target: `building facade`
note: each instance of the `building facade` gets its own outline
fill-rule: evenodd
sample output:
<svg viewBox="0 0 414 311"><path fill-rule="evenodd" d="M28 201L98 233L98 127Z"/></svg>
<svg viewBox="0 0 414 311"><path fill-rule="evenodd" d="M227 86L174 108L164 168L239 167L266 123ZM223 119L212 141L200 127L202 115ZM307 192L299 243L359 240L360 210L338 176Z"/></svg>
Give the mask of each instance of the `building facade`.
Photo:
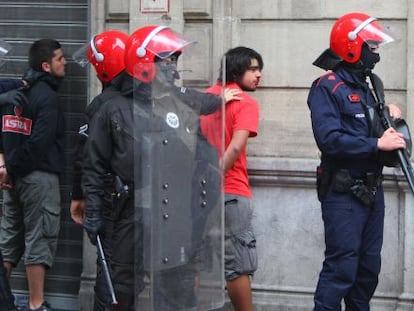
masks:
<svg viewBox="0 0 414 311"><path fill-rule="evenodd" d="M414 128L414 66L410 57L414 55L414 2L398 0L394 1L284 0L162 0L77 0L68 5L65 1L49 0L47 6L73 12L64 35L55 17L49 29L41 28L29 38L41 32L43 36L60 36L70 51L88 40L92 35L107 29L119 29L130 33L143 25L157 23L167 24L186 37L198 41L193 51L198 56L184 61L184 81L185 85L203 89L216 79L220 58L227 49L239 45L250 46L261 53L265 64L260 88L253 95L260 103L261 114L259 136L248 143L249 169L254 193L255 223L259 255L259 268L253 280L253 294L256 310L310 310L313 304L312 299L323 257L324 248L323 225L315 188L315 169L318 162L319 153L313 138L306 99L312 81L324 72L311 64L329 44L329 32L334 21L346 12L361 11L376 17L390 29L396 41L381 50L381 61L374 70L384 81L387 101L400 104L409 125ZM388 167L385 171L386 210L383 264L380 280L372 305L375 311L414 310L414 200L399 169ZM67 310L91 310L95 269L95 251L86 238L82 241L80 230L71 224L67 213L63 221L70 232L76 232L76 238L70 239L64 234L62 249L67 247L68 253L62 253L61 259L67 263L73 251L82 261L68 276L73 286L71 291L49 291L57 303L71 301L72 307ZM88 76L71 65L64 98L76 98L65 108L70 122L68 137L75 133L76 123L86 102L100 91L98 82L92 73ZM23 16L15 19L8 17L23 28L16 35L24 39L19 41L6 32L1 34L12 41L29 43L28 28ZM10 6L10 1L0 1L0 9ZM21 9L20 1L13 1L14 5ZM47 24L49 14L45 14L43 24ZM70 166L67 175L70 180ZM225 309L231 310L227 303Z"/></svg>

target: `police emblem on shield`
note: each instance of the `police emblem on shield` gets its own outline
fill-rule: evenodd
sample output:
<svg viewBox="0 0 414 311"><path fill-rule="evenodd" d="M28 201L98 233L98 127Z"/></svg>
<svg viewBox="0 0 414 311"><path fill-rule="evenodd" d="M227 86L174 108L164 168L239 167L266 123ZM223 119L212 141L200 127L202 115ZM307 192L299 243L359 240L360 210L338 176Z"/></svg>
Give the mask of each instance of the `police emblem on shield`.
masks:
<svg viewBox="0 0 414 311"><path fill-rule="evenodd" d="M168 112L166 116L166 122L170 127L175 128L175 129L179 127L179 119L176 113L170 112Z"/></svg>

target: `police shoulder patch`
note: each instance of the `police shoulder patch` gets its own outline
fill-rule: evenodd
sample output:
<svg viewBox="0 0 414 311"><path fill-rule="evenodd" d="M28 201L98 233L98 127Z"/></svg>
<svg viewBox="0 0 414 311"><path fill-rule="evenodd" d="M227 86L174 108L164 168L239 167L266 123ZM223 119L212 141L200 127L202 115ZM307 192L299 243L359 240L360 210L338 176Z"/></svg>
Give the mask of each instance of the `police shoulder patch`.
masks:
<svg viewBox="0 0 414 311"><path fill-rule="evenodd" d="M348 98L351 103L358 103L362 100L360 100L360 96L357 94L351 94L347 96L349 97Z"/></svg>

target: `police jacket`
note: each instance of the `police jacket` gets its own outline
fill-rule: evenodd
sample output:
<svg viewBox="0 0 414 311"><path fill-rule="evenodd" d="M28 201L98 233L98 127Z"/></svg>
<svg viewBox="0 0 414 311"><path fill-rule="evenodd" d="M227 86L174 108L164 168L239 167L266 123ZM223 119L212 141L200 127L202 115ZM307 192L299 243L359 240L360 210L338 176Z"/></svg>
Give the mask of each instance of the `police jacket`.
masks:
<svg viewBox="0 0 414 311"><path fill-rule="evenodd" d="M60 80L45 73L38 72L36 79L24 92L28 100L28 104L21 107L5 106L1 111L3 120L2 129L0 137L0 152L4 153L6 165L8 172L11 176L24 176L35 170L40 170L55 173L62 173L65 165L64 160L64 115L59 103L57 92Z"/></svg>
<svg viewBox="0 0 414 311"><path fill-rule="evenodd" d="M129 185L135 184L133 172L134 166L134 134L136 137L135 142L141 142L142 133L150 131L157 132L169 127L164 119L152 111L152 92L151 85L134 83L131 77L122 72L116 88L119 88L119 93L113 89L106 91L105 100L100 104L100 108L94 115L89 124L89 132L87 141L83 168L82 189L87 197L86 205L100 206L104 189L103 176L108 172L120 178L124 184ZM202 93L195 90L177 87L167 89L165 94L173 94L177 96L196 112L204 114L211 113L220 107L221 99L215 95ZM140 152L136 152L135 162L140 164ZM133 109L137 113L134 125ZM198 131L198 124L191 124ZM149 115L155 118L149 119ZM193 122L192 118L189 122Z"/></svg>
<svg viewBox="0 0 414 311"><path fill-rule="evenodd" d="M79 127L77 146L76 146L74 154L72 184L72 188L71 199L82 199L83 195L81 185L82 169L83 161L85 156L84 149L85 144L89 134L89 122L104 103L109 101L112 97L116 96L123 78L121 76L117 76L108 84L104 85L102 93L96 96L86 108L85 111L83 123Z"/></svg>
<svg viewBox="0 0 414 311"><path fill-rule="evenodd" d="M366 81L342 67L332 72L330 71L313 82L308 98L308 103L311 113L312 126L315 139L318 146L322 153L321 157L322 165L334 169L344 168L354 171L355 176L361 172L371 172L380 173L382 169L378 156L377 141L379 136L378 125L379 120L375 108L375 101Z"/></svg>
<svg viewBox="0 0 414 311"><path fill-rule="evenodd" d="M134 158L133 135L133 99L132 90L133 84L131 78L122 72L119 78L119 91L109 89L105 91L105 99L89 121L89 134L84 148L84 154L82 176L82 190L85 197L85 204L87 209L94 210L99 210L102 208L105 189L105 176L108 172L114 175L119 176L124 183L132 183L133 179L133 162Z"/></svg>

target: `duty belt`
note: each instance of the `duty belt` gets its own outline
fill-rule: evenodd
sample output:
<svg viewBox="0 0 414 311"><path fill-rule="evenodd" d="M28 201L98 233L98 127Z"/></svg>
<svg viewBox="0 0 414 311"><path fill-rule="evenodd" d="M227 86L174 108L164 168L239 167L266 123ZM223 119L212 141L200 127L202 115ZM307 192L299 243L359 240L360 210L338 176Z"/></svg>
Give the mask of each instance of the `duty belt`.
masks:
<svg viewBox="0 0 414 311"><path fill-rule="evenodd" d="M334 192L343 193L351 192L359 201L368 206L373 206L377 189L381 185L383 178L382 176L371 172L367 172L360 177L354 177L350 174L349 170L341 169L334 171L322 167L318 167L317 174L318 198L322 200L330 187Z"/></svg>

